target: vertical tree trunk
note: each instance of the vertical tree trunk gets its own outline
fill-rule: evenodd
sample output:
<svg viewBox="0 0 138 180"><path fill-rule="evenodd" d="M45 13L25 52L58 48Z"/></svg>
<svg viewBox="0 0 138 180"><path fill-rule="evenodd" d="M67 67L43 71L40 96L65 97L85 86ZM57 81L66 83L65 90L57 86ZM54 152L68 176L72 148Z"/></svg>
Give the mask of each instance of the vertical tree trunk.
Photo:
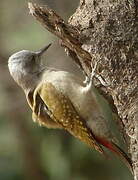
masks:
<svg viewBox="0 0 138 180"><path fill-rule="evenodd" d="M33 4L29 3L30 12L36 19L42 23L42 25L61 39L64 46L68 48L70 54L77 64L82 68L85 73L90 74L90 62L94 63L94 62L98 61L99 67L99 73L109 86L100 89L104 95L108 98L110 104L113 105L120 118L120 120L123 125L123 130L128 137L128 146L132 158L134 174L134 179L138 180L138 0L81 0L79 6L74 14L69 18L69 24L67 24L52 10L47 7L43 8Z"/></svg>
<svg viewBox="0 0 138 180"><path fill-rule="evenodd" d="M95 57L96 61L99 60L100 69L101 69L100 73L104 79L110 86L105 89L112 98L117 109L117 111L122 121L124 126L124 130L129 138L128 144L133 163L134 173L134 179L138 180L138 1L134 0L128 1L130 0L80 0L80 4L76 11L72 16L69 21L70 24L76 27L80 30L81 38L82 43L83 41L83 48L88 51L91 55Z"/></svg>

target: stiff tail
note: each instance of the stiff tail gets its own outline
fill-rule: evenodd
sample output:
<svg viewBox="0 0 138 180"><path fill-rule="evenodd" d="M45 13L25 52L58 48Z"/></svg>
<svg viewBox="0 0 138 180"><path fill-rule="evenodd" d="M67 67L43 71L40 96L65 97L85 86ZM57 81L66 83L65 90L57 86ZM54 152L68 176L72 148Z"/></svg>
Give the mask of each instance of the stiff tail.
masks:
<svg viewBox="0 0 138 180"><path fill-rule="evenodd" d="M113 142L111 142L103 138L99 137L96 136L95 138L97 141L99 143L110 150L111 151L120 157L122 160L130 170L133 175L132 162L131 160L126 153L117 145Z"/></svg>

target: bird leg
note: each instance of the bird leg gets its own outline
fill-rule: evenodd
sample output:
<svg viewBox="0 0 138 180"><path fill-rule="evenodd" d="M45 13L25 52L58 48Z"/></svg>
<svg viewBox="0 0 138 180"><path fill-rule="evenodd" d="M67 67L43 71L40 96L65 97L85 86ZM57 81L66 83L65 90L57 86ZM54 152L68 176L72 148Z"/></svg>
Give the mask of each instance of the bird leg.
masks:
<svg viewBox="0 0 138 180"><path fill-rule="evenodd" d="M89 83L93 85L93 81L94 77L99 80L102 85L106 87L110 86L109 85L98 72L98 67L99 63L98 65L99 60L97 60L94 65L94 67L92 61L91 63L91 69L92 69L89 79Z"/></svg>

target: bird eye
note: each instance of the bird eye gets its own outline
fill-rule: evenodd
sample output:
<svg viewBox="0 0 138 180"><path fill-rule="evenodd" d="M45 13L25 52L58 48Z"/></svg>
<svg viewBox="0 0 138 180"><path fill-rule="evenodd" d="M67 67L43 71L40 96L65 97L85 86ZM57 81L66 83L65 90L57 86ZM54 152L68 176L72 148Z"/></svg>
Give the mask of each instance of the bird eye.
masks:
<svg viewBox="0 0 138 180"><path fill-rule="evenodd" d="M28 60L27 58L25 62L24 60L24 64L25 68L32 68L32 67L35 63L35 57L34 56L30 56L29 58L28 56Z"/></svg>
<svg viewBox="0 0 138 180"><path fill-rule="evenodd" d="M32 59L30 60L35 61L35 56L32 56Z"/></svg>

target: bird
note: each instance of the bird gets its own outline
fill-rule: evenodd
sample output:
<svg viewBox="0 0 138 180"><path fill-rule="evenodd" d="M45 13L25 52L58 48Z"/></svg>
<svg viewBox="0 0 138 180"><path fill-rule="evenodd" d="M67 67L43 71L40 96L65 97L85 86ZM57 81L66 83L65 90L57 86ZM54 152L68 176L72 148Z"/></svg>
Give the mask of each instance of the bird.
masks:
<svg viewBox="0 0 138 180"><path fill-rule="evenodd" d="M37 51L22 50L10 56L8 61L8 65L9 71L11 75L15 81L23 90L25 94L28 103L32 111L32 119L42 125L48 128L59 129L63 129L67 131L72 135L92 148L96 150L105 155L104 147L105 147L114 153L119 156L132 172L132 164L131 160L128 156L115 141L114 135L112 131L111 124L113 118L112 111L109 104L105 98L100 94L96 88L93 83L93 79L94 73L91 73L90 79L87 76L87 82L85 83L78 77L72 73L66 71L56 70L51 69L45 66L42 62L42 58L43 54L47 51L51 44L49 44Z"/></svg>

